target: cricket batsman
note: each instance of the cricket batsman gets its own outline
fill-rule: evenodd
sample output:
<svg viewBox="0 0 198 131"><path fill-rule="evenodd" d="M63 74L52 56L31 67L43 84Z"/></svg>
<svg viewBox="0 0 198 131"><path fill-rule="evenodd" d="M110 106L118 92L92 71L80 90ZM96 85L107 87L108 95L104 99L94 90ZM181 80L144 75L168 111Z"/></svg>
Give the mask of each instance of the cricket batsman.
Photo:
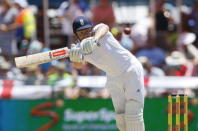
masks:
<svg viewBox="0 0 198 131"><path fill-rule="evenodd" d="M135 56L130 53L129 51L122 47L118 41L114 37L109 30L108 26L102 23L97 25L94 27L91 21L87 18L83 16L78 16L73 22L73 31L79 40L79 43L75 45L72 45L69 55L71 61L75 63L84 62L88 62L94 65L100 69L106 72L107 76L107 81L106 86L110 93L115 110L115 114L116 124L120 131L145 131L143 114L144 104L144 94L143 96L144 89L143 74L143 70L142 66Z"/></svg>

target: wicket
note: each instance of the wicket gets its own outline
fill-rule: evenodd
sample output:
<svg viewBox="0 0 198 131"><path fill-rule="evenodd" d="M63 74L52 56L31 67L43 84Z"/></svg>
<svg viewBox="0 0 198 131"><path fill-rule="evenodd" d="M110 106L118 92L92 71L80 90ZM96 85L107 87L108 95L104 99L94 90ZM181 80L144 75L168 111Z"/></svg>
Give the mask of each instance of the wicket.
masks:
<svg viewBox="0 0 198 131"><path fill-rule="evenodd" d="M187 95L182 94L178 94L176 95L169 95L168 98L168 131L180 131L180 128L182 128L185 130L183 131L188 131L188 99ZM174 108L173 103L173 98L177 99L176 100L175 105L176 103L175 107L176 111L175 110L176 116L176 124L174 129L173 126L173 106ZM181 110L181 106L182 104L184 108L183 111L184 117L184 121L183 126L181 126L180 121ZM182 96L183 98L183 103L181 100Z"/></svg>

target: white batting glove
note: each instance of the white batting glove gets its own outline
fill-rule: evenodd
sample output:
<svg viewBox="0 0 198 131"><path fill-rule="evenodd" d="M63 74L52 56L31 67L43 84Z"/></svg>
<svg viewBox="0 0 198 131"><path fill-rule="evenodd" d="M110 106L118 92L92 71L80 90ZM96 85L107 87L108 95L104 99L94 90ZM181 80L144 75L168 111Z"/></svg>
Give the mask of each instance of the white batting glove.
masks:
<svg viewBox="0 0 198 131"><path fill-rule="evenodd" d="M97 45L98 41L95 37L89 37L83 40L82 41L80 44L81 52L86 55L89 54L91 54L95 49Z"/></svg>
<svg viewBox="0 0 198 131"><path fill-rule="evenodd" d="M74 43L73 45L72 43L71 48L69 52L69 55L70 61L75 62L82 62L83 60L83 55L82 55L80 47L77 47Z"/></svg>

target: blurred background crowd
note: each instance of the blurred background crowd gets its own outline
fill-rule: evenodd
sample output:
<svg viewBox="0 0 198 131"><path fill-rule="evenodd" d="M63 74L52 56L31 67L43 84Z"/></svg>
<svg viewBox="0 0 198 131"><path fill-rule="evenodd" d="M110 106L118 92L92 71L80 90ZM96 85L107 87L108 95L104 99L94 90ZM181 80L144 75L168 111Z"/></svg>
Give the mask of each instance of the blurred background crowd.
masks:
<svg viewBox="0 0 198 131"><path fill-rule="evenodd" d="M96 97L109 98L109 93L104 89L100 90L96 89L84 88L77 87L76 80L78 76L105 76L105 73L88 63L78 70L74 68L69 59L65 59L22 69L17 69L14 64L14 57L47 51L65 46L70 47L71 43L75 43L76 39L72 30L72 22L76 16L84 15L90 18L95 25L99 23L104 23L108 25L112 33L119 42L139 59L143 65L145 73L145 77L158 76L156 77L175 76L184 76L189 77L198 76L198 0L170 0L140 0L136 1L124 0L62 0L50 1L47 3L37 0L0 0L0 79L12 79L22 81L27 85L48 85L55 86L61 80L67 80L69 87L65 87L65 96L70 98L87 97ZM126 27L132 29L130 34L123 33ZM164 91L154 95L163 95ZM194 90L193 94L198 94Z"/></svg>

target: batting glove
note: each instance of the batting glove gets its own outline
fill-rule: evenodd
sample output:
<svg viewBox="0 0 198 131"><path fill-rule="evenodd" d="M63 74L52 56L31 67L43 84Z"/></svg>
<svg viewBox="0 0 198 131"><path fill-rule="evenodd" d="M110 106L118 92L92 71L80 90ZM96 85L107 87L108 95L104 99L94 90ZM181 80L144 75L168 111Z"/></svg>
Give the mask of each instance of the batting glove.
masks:
<svg viewBox="0 0 198 131"><path fill-rule="evenodd" d="M82 55L80 47L77 47L74 43L73 45L72 43L71 48L69 52L69 55L70 61L75 62L82 62L83 60L83 55Z"/></svg>
<svg viewBox="0 0 198 131"><path fill-rule="evenodd" d="M95 37L90 37L88 38L87 38L83 40L82 41L80 44L81 52L86 55L89 54L91 54L95 49L97 45L98 41Z"/></svg>

